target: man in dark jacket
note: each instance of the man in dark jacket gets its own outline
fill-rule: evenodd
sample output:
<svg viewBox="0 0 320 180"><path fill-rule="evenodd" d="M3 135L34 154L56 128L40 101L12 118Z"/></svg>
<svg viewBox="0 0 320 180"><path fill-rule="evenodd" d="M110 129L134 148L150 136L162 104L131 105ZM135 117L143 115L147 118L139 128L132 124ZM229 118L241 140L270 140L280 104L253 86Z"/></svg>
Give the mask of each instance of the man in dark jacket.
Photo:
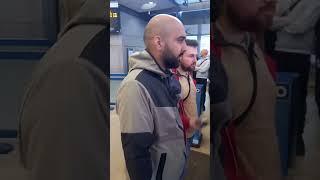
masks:
<svg viewBox="0 0 320 180"><path fill-rule="evenodd" d="M107 39L108 35L106 27L107 21L106 17L107 1L95 0L79 1L79 9L73 9L72 17L65 17L68 21L57 42L47 53L39 63L33 74L32 79L25 93L19 117L20 161L27 170L29 179L36 180L106 180L110 177L108 164L109 160L109 127L107 107L109 87L107 83L108 58L107 51ZM72 9L73 7L63 7Z"/></svg>

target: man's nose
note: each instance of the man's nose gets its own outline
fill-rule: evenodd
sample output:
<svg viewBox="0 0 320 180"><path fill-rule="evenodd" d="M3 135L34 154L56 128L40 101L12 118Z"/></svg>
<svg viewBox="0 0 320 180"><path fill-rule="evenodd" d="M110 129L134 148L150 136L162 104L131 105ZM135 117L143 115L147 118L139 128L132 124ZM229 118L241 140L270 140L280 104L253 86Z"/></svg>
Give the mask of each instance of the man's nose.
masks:
<svg viewBox="0 0 320 180"><path fill-rule="evenodd" d="M197 62L197 56L194 56L192 59L192 64Z"/></svg>
<svg viewBox="0 0 320 180"><path fill-rule="evenodd" d="M185 51L187 46L186 43L185 39L182 44L182 51Z"/></svg>

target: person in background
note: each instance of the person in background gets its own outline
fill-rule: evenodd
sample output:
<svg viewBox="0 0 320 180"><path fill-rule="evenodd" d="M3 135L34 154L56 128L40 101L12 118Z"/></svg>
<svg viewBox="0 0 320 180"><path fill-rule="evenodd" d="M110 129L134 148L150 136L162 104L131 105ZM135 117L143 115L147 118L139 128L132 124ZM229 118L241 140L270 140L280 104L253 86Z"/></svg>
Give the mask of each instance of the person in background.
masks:
<svg viewBox="0 0 320 180"><path fill-rule="evenodd" d="M107 1L95 0L79 0L79 8L69 7L63 7L73 10L72 17L63 16L69 20L67 24L60 33L58 40L37 65L25 93L19 115L19 125L18 132L20 161L27 172L27 179L32 180L105 180L109 178L109 119L108 112L109 92L108 77L109 71L108 38L107 19L105 13L108 6Z"/></svg>
<svg viewBox="0 0 320 180"><path fill-rule="evenodd" d="M119 117L120 123L122 145L128 173L131 180L154 180L159 179L178 180L182 177L186 162L186 148L184 134L183 124L180 118L177 105L180 98L181 87L179 82L170 71L170 69L179 67L179 59L182 55L186 46L185 38L186 34L182 22L177 18L170 15L161 14L153 17L148 23L144 32L144 42L147 50L133 54L129 60L131 65L129 73L122 82L118 91L116 101L116 112Z"/></svg>
<svg viewBox="0 0 320 180"><path fill-rule="evenodd" d="M196 80L197 84L202 84L203 86L203 93L202 91L203 96L201 96L201 108L200 112L205 110L205 109L206 89L208 76L208 72L210 67L210 57L207 49L203 49L202 51L201 49L201 57L197 62L195 69L196 73Z"/></svg>
<svg viewBox="0 0 320 180"><path fill-rule="evenodd" d="M196 91L195 81L192 77L192 72L194 71L196 64L198 42L196 40L192 40L186 39L186 44L187 46L185 50L179 61L180 66L176 69L173 69L173 72L180 83L181 87L181 98L179 102L179 107L180 117L182 120L184 127L186 141L187 157L188 158L190 154L192 139L194 131L199 129L201 125L201 122L198 115L196 99L197 92Z"/></svg>
<svg viewBox="0 0 320 180"><path fill-rule="evenodd" d="M299 110L297 138L296 154L299 156L305 156L305 147L303 139L307 106L306 100L308 89L308 84L310 68L310 57L313 52L315 35L314 29L316 22L320 16L320 0L298 0L294 1L290 0L280 0L278 6L277 11L273 21L273 25L272 29L277 31L277 39L275 45L275 59L277 62L279 72L290 72L298 74L301 85L299 89L299 95L295 98L298 98L297 105L299 106ZM282 14L286 14L283 16L278 16Z"/></svg>

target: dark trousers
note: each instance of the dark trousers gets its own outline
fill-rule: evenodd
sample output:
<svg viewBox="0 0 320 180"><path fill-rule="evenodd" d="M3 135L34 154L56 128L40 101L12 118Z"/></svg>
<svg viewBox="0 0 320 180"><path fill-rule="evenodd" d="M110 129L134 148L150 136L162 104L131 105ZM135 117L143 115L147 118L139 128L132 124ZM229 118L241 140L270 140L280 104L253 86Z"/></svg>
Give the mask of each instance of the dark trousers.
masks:
<svg viewBox="0 0 320 180"><path fill-rule="evenodd" d="M299 94L300 95L295 98L299 98L297 102L298 109L302 112L297 113L299 114L297 125L297 135L300 136L303 134L304 130L305 123L305 119L307 107L306 99L308 91L308 84L310 68L310 55L301 54L293 53L281 52L277 51L279 52L275 52L275 58L277 62L279 72L288 72L297 73L299 76L300 85Z"/></svg>
<svg viewBox="0 0 320 180"><path fill-rule="evenodd" d="M197 84L202 84L203 86L202 90L203 96L202 95L200 101L201 105L201 109L200 113L201 112L205 110L205 105L206 93L207 79L197 78L196 80Z"/></svg>

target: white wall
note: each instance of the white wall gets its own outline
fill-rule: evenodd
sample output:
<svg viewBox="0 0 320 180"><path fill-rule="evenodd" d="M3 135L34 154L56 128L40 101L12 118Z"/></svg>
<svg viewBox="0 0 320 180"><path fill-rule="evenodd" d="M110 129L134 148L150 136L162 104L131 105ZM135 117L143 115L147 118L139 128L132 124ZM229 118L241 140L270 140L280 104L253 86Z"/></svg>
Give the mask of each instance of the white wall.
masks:
<svg viewBox="0 0 320 180"><path fill-rule="evenodd" d="M113 74L123 74L127 73L127 48L131 48L135 50L133 51L140 50L144 50L143 35L144 29L147 23L147 22L134 16L122 11L120 12L121 26L121 33L117 35L114 34L110 36L110 73Z"/></svg>
<svg viewBox="0 0 320 180"><path fill-rule="evenodd" d="M122 35L111 35L110 38L110 73L113 74L121 73L121 74L125 73L124 71L123 54L123 50Z"/></svg>

